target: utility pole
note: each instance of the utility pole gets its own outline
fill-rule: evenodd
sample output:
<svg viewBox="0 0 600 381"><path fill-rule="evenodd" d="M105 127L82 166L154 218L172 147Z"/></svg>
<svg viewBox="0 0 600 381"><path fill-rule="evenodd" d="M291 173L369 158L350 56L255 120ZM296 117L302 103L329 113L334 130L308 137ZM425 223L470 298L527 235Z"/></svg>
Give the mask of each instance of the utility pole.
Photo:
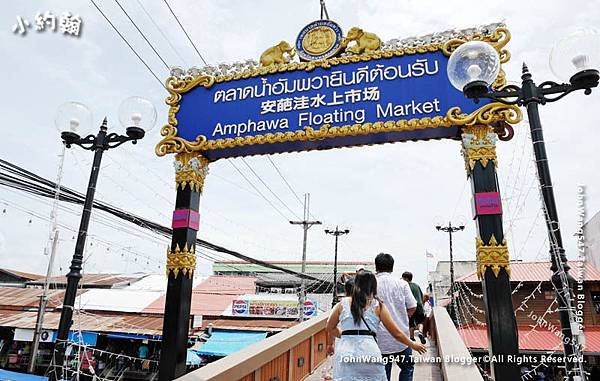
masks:
<svg viewBox="0 0 600 381"><path fill-rule="evenodd" d="M332 309L338 303L337 286L337 269L338 247L338 240L339 236L344 235L349 233L350 231L349 229L339 230L338 226L336 226L335 231L329 229L325 229L325 233L335 236L335 251L334 258L333 281L333 290Z"/></svg>
<svg viewBox="0 0 600 381"><path fill-rule="evenodd" d="M449 244L450 266L450 287L451 303L451 307L450 316L455 325L457 325L456 314L456 301L454 295L454 275L453 252L453 248L452 233L464 230L465 226L463 224L457 227L453 226L450 221L447 226L436 225L436 230L446 232L449 234Z"/></svg>
<svg viewBox="0 0 600 381"><path fill-rule="evenodd" d="M57 219L58 205L60 197L60 189L62 180L64 161L66 148L63 144L60 156L55 189L55 195L51 215L51 221L48 245L45 249L45 254L48 255L47 249L50 247L49 259L47 269L46 278L44 283L43 292L40 298L32 345L31 355L28 366L28 373L34 373L35 369L35 364L39 347L40 337L43 326L44 316L48 298L49 280L52 276L54 262L57 250L59 234ZM70 124L71 131L75 132L80 124L77 120L72 120Z"/></svg>
<svg viewBox="0 0 600 381"><path fill-rule="evenodd" d="M303 241L302 262L301 273L305 276L306 264L306 257L307 235L308 229L314 225L319 225L323 224L319 221L310 221L309 218L310 215L309 210L310 198L310 194L304 194L304 213L302 221L288 221L293 225L302 225L303 229ZM301 280L301 288L299 296L299 320L301 323L304 319L304 305L306 297L305 284L305 280L303 277Z"/></svg>

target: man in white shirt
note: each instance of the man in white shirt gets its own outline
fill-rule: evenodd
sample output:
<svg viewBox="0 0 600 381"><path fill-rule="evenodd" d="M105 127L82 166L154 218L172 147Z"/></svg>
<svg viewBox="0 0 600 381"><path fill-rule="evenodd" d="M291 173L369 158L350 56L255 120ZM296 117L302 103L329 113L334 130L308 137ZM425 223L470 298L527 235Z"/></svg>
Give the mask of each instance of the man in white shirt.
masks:
<svg viewBox="0 0 600 381"><path fill-rule="evenodd" d="M409 318L414 312L417 306L417 303L411 291L409 284L400 278L392 275L394 260L390 254L381 253L375 257L375 266L377 274L377 297L386 305L398 327L409 337ZM391 371L393 362L397 363L401 370L399 381L413 381L414 363L412 356L412 350L392 337L392 336L381 323L377 335L377 341L382 354L387 360L385 367L388 381L391 379Z"/></svg>

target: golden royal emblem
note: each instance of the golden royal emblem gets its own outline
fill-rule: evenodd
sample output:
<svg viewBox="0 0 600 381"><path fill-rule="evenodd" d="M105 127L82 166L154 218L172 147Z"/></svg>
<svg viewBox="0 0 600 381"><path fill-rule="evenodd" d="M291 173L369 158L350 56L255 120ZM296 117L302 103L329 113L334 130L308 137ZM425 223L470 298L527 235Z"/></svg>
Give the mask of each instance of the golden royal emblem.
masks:
<svg viewBox="0 0 600 381"><path fill-rule="evenodd" d="M343 37L341 27L335 22L328 20L319 20L311 23L304 27L297 37L296 44L296 50L300 58L306 61L311 61L329 58L337 54L340 50Z"/></svg>
<svg viewBox="0 0 600 381"><path fill-rule="evenodd" d="M335 33L332 29L325 27L318 27L311 30L307 33L302 41L302 45L305 51L311 54L316 55L320 55L325 53L332 48L336 41L335 37Z"/></svg>

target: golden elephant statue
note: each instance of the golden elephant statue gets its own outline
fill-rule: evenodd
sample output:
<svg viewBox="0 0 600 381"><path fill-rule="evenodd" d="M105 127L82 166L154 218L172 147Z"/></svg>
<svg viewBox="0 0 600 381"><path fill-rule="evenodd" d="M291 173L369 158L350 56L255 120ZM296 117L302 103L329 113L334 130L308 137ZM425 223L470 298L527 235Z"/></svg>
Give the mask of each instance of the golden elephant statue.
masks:
<svg viewBox="0 0 600 381"><path fill-rule="evenodd" d="M381 40L378 36L373 33L363 31L362 29L357 27L352 27L349 31L347 35L342 42L342 48L346 48L350 42L354 41L357 43L346 50L355 54L360 54L364 52L369 52L379 50L382 44Z"/></svg>
<svg viewBox="0 0 600 381"><path fill-rule="evenodd" d="M295 56L295 50L285 41L281 41L280 43L274 46L269 48L262 53L260 57L260 64L263 66L269 66L274 64L278 65L290 62L290 59Z"/></svg>

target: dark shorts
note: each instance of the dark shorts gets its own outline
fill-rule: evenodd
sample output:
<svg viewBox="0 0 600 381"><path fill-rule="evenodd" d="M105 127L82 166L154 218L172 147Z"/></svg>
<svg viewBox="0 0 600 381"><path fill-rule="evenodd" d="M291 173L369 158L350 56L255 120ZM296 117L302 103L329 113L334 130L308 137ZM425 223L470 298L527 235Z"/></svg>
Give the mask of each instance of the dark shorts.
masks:
<svg viewBox="0 0 600 381"><path fill-rule="evenodd" d="M410 328L414 328L419 324L420 324L425 320L425 316L423 312L418 309L417 309L409 319L409 324Z"/></svg>

